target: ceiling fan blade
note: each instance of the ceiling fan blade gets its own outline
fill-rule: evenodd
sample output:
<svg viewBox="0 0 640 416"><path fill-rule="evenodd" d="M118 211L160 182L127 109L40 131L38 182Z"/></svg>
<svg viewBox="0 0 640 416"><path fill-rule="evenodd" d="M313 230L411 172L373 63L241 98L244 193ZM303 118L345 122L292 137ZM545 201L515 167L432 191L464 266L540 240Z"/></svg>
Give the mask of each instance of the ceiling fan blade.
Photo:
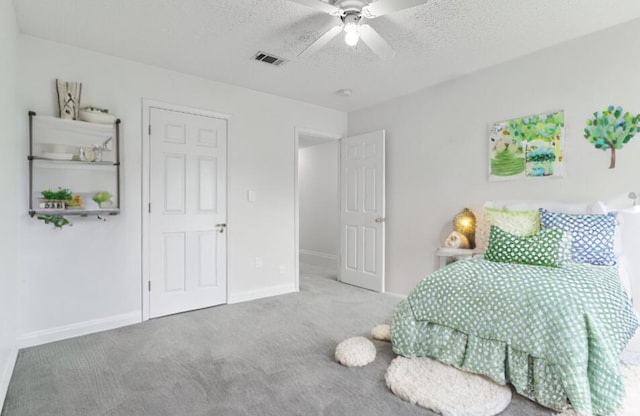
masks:
<svg viewBox="0 0 640 416"><path fill-rule="evenodd" d="M364 7L362 11L363 16L370 19L378 17L398 11L406 9L423 4L427 3L429 0L377 0Z"/></svg>
<svg viewBox="0 0 640 416"><path fill-rule="evenodd" d="M365 44L375 53L383 59L390 59L395 55L395 51L391 47L371 26L364 24L365 25L360 25L359 29L360 37Z"/></svg>
<svg viewBox="0 0 640 416"><path fill-rule="evenodd" d="M331 28L303 50L302 52L298 54L298 57L304 57L312 54L324 46L336 36L342 32L343 27L342 25L338 25Z"/></svg>
<svg viewBox="0 0 640 416"><path fill-rule="evenodd" d="M309 7L328 14L332 15L337 16L341 15L342 11L337 7L324 1L320 0L288 0L308 7Z"/></svg>

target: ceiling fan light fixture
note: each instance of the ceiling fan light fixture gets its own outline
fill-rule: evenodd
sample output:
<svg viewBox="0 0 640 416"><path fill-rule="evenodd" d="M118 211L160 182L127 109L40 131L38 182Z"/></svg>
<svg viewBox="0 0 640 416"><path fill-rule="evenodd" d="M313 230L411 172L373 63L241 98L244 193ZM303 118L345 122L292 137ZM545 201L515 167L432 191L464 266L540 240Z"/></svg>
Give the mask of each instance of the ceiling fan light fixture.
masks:
<svg viewBox="0 0 640 416"><path fill-rule="evenodd" d="M355 22L348 22L344 24L344 31L345 33L349 33L358 32L358 24Z"/></svg>
<svg viewBox="0 0 640 416"><path fill-rule="evenodd" d="M345 43L350 46L356 46L360 38L360 34L356 31L354 32L347 32L345 36Z"/></svg>

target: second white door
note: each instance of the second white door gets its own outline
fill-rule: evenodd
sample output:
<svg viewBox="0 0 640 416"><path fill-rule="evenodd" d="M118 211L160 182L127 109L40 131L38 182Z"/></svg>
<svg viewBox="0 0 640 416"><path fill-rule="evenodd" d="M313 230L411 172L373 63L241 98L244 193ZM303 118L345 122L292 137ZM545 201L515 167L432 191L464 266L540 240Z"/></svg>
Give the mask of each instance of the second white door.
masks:
<svg viewBox="0 0 640 416"><path fill-rule="evenodd" d="M150 318L227 303L226 252L226 198L227 120L151 107L149 117L150 122L149 267L150 276L149 291L149 314Z"/></svg>
<svg viewBox="0 0 640 416"><path fill-rule="evenodd" d="M340 218L341 260L339 278L343 282L383 293L385 278L385 131L376 131L370 133L341 139L340 167L341 171L341 211Z"/></svg>

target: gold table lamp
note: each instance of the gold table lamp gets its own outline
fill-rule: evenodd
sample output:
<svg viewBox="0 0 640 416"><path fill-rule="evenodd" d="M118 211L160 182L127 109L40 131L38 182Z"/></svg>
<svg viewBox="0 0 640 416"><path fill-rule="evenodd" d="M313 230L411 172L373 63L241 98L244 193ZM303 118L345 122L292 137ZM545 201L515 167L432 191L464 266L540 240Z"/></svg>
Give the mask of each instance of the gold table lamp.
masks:
<svg viewBox="0 0 640 416"><path fill-rule="evenodd" d="M475 240L476 218L472 211L468 208L464 208L461 212L456 215L453 220L453 226L454 230L466 236L469 241L470 248L475 248Z"/></svg>

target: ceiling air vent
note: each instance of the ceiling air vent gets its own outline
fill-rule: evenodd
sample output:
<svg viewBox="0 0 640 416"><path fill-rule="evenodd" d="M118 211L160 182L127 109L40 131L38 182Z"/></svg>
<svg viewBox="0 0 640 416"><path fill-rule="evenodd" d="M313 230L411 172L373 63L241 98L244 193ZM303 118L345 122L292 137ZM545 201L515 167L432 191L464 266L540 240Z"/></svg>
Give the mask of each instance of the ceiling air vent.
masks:
<svg viewBox="0 0 640 416"><path fill-rule="evenodd" d="M278 66L283 64L288 61L284 59L261 51L258 51L253 57L254 60L263 62L271 65Z"/></svg>

